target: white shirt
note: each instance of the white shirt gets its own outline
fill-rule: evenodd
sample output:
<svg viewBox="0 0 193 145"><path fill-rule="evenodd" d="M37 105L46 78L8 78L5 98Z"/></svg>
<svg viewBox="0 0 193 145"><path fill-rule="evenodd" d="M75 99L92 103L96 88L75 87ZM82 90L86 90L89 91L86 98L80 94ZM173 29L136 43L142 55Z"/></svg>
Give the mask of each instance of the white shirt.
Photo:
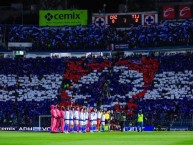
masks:
<svg viewBox="0 0 193 145"><path fill-rule="evenodd" d="M65 111L65 119L67 119L68 120L70 116L70 112L69 111Z"/></svg>
<svg viewBox="0 0 193 145"><path fill-rule="evenodd" d="M89 115L89 113L87 112L85 112L85 120L87 120Z"/></svg>
<svg viewBox="0 0 193 145"><path fill-rule="evenodd" d="M101 114L99 110L97 113L97 119L101 119Z"/></svg>
<svg viewBox="0 0 193 145"><path fill-rule="evenodd" d="M73 120L74 116L74 112L72 111L70 111L70 113L69 117L70 115L69 119Z"/></svg>
<svg viewBox="0 0 193 145"><path fill-rule="evenodd" d="M96 121L97 119L97 113L94 113L94 119L92 119Z"/></svg>
<svg viewBox="0 0 193 145"><path fill-rule="evenodd" d="M79 111L76 110L74 113L74 117L77 121L79 118Z"/></svg>
<svg viewBox="0 0 193 145"><path fill-rule="evenodd" d="M104 122L105 120L105 114L102 114L101 117L101 121Z"/></svg>
<svg viewBox="0 0 193 145"><path fill-rule="evenodd" d="M80 112L80 118L79 118L81 121L84 120L84 113L82 112Z"/></svg>
<svg viewBox="0 0 193 145"><path fill-rule="evenodd" d="M86 112L83 112L83 119L85 122L86 118Z"/></svg>
<svg viewBox="0 0 193 145"><path fill-rule="evenodd" d="M93 121L94 119L94 115L93 111L90 115L90 121Z"/></svg>

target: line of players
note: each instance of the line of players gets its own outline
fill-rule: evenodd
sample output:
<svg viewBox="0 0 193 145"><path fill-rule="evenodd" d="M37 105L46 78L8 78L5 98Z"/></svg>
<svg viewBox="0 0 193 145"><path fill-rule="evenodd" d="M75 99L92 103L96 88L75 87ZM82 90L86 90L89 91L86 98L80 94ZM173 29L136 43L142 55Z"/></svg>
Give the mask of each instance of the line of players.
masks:
<svg viewBox="0 0 193 145"><path fill-rule="evenodd" d="M104 131L105 123L105 112L103 111L98 110L95 108L91 109L87 108L71 107L67 107L66 109L63 107L60 108L59 105L53 106L55 105L51 105L51 112L50 110L51 116L51 132L54 133L60 132L69 133L74 132L74 133L78 132L82 132L85 133L89 131L92 132L96 132L100 130L100 125L103 132Z"/></svg>

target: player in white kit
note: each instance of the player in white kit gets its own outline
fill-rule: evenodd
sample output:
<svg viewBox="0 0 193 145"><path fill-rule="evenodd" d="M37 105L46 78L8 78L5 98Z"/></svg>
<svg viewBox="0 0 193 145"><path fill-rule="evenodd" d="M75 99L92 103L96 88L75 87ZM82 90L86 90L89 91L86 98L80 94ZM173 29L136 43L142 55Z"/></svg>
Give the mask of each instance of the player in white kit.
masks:
<svg viewBox="0 0 193 145"><path fill-rule="evenodd" d="M82 107L80 110L79 123L80 121L80 128L79 132L84 132L84 127L83 129L84 125L84 117L85 119L83 109Z"/></svg>
<svg viewBox="0 0 193 145"><path fill-rule="evenodd" d="M86 130L88 123L88 111L85 107L83 110L84 118L84 123L83 130L86 134L86 132L87 128Z"/></svg>
<svg viewBox="0 0 193 145"><path fill-rule="evenodd" d="M94 115L93 124L93 131L97 131L97 127L96 129L97 123L97 109L95 107L94 111Z"/></svg>
<svg viewBox="0 0 193 145"><path fill-rule="evenodd" d="M90 118L89 116L90 122L90 132L92 133L94 130L93 125L94 127L94 111L92 110L90 114Z"/></svg>
<svg viewBox="0 0 193 145"><path fill-rule="evenodd" d="M64 116L65 121L65 125L64 129L65 133L68 133L69 129L69 122L70 114L69 107L67 107L65 113L65 118Z"/></svg>
<svg viewBox="0 0 193 145"><path fill-rule="evenodd" d="M79 129L78 130L79 122L79 107L76 107L76 110L74 112L74 130L76 133Z"/></svg>
<svg viewBox="0 0 193 145"><path fill-rule="evenodd" d="M101 113L99 109L97 112L97 128L98 132L100 129L101 117Z"/></svg>
<svg viewBox="0 0 193 145"><path fill-rule="evenodd" d="M105 122L105 112L103 111L101 111L102 115L101 113L101 122L102 132L104 132Z"/></svg>
<svg viewBox="0 0 193 145"><path fill-rule="evenodd" d="M74 122L73 118L74 120L74 107L72 107L70 111L70 118L69 116L70 124L70 132L73 132Z"/></svg>

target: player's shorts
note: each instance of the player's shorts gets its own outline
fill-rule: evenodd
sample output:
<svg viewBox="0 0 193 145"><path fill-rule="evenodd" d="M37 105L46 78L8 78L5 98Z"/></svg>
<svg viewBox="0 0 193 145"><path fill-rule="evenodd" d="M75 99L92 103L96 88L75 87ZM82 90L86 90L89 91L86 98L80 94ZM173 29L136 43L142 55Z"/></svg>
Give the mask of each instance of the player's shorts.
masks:
<svg viewBox="0 0 193 145"><path fill-rule="evenodd" d="M97 120L92 121L94 122L94 125L97 125Z"/></svg>
<svg viewBox="0 0 193 145"><path fill-rule="evenodd" d="M110 121L106 119L105 118L105 123L106 125L110 123Z"/></svg>
<svg viewBox="0 0 193 145"><path fill-rule="evenodd" d="M84 121L82 120L78 121L80 122L80 126L83 126L84 125Z"/></svg>
<svg viewBox="0 0 193 145"><path fill-rule="evenodd" d="M83 124L88 125L88 119L83 122L85 123Z"/></svg>
<svg viewBox="0 0 193 145"><path fill-rule="evenodd" d="M74 124L78 125L79 124L79 120L75 119L74 122Z"/></svg>
<svg viewBox="0 0 193 145"><path fill-rule="evenodd" d="M138 127L143 127L143 122L138 122Z"/></svg>
<svg viewBox="0 0 193 145"><path fill-rule="evenodd" d="M94 121L93 120L91 121L90 119L90 125L94 125Z"/></svg>
<svg viewBox="0 0 193 145"><path fill-rule="evenodd" d="M74 125L74 121L72 120L70 120L70 125Z"/></svg>
<svg viewBox="0 0 193 145"><path fill-rule="evenodd" d="M97 125L99 125L101 121L100 119L97 119Z"/></svg>
<svg viewBox="0 0 193 145"><path fill-rule="evenodd" d="M86 120L84 120L83 123L83 125L86 125Z"/></svg>
<svg viewBox="0 0 193 145"><path fill-rule="evenodd" d="M101 121L101 125L105 126L105 121Z"/></svg>
<svg viewBox="0 0 193 145"><path fill-rule="evenodd" d="M69 124L69 120L65 120L65 124Z"/></svg>

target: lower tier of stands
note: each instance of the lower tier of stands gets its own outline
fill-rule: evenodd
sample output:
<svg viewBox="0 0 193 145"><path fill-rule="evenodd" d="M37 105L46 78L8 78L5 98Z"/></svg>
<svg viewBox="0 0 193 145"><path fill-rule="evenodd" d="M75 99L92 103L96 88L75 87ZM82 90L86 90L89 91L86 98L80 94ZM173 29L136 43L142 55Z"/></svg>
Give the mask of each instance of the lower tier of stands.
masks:
<svg viewBox="0 0 193 145"><path fill-rule="evenodd" d="M190 119L193 114L193 76L192 72L193 68L193 53L186 53L184 54L166 55L160 54L157 56L150 56L146 57L138 56L123 56L112 58L105 58L101 57L95 58L91 57L85 58L68 58L54 59L42 58L18 60L4 59L0 60L0 112L0 124L7 124L7 125L20 123L24 124L33 122L34 118L38 118L39 115L49 115L49 105L58 103L61 99L61 105L77 105L87 107L94 107L106 110L125 111L131 120L135 120L135 115L137 111L142 109L144 113L152 122L152 124L159 124L159 121L163 119L171 121L173 119Z"/></svg>

